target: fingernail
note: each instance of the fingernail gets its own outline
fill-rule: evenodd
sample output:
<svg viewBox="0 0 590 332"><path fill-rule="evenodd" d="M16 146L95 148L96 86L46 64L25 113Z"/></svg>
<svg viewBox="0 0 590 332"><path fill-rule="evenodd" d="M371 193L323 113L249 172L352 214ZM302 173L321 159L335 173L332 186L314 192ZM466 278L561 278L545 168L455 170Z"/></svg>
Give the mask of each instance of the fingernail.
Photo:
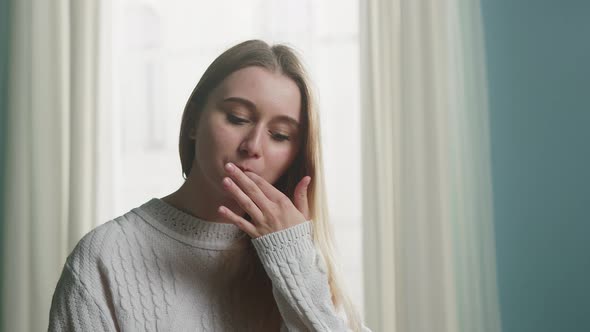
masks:
<svg viewBox="0 0 590 332"><path fill-rule="evenodd" d="M227 163L225 166L226 170L230 172L232 172L234 170L234 166L230 163Z"/></svg>
<svg viewBox="0 0 590 332"><path fill-rule="evenodd" d="M231 180L228 178L224 178L223 183L228 186L231 185Z"/></svg>

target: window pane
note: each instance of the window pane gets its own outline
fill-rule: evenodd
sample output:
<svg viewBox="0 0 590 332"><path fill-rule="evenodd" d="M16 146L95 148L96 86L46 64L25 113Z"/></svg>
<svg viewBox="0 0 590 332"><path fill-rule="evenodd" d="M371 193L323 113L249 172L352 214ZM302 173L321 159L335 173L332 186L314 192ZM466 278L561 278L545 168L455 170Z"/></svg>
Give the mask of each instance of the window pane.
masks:
<svg viewBox="0 0 590 332"><path fill-rule="evenodd" d="M111 82L111 113L102 117L100 137L110 136L101 150L102 157L113 161L100 163L103 188L100 192L98 214L102 221L118 216L154 197L162 197L176 190L183 182L178 151L178 136L184 104L207 66L225 49L242 40L257 38L270 42L286 42L300 51L316 86L319 98L328 199L342 265L351 296L362 312L361 227L360 139L358 11L358 0L334 1L280 1L262 0L240 1L202 1L182 0L150 1L114 1L104 7L110 15L103 15L111 29L112 55L110 72Z"/></svg>

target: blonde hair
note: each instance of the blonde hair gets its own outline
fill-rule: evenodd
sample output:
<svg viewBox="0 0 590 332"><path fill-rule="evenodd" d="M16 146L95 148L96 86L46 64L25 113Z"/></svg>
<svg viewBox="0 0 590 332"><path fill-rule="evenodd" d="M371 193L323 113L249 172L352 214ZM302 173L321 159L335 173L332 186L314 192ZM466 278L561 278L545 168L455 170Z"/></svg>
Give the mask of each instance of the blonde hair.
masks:
<svg viewBox="0 0 590 332"><path fill-rule="evenodd" d="M289 168L274 185L286 195L292 199L296 184L306 175L310 175L312 179L308 191L308 200L312 223L313 241L326 264L329 285L332 296L332 301L337 311L344 311L350 327L353 331L361 331L360 317L357 310L345 292L336 260L333 233L329 219L324 184L320 138L319 116L316 103L305 68L292 48L280 44L271 46L261 40L248 40L232 47L217 57L207 69L196 86L187 102L182 118L179 142L179 149L183 173L186 178L190 173L194 161L195 151L195 142L190 136L192 130L196 130L200 116L209 95L226 77L237 70L252 66L258 66L273 72L278 72L292 79L299 88L301 96L302 140L298 154ZM248 237L244 237L224 254L224 272L219 280L230 284L234 295L227 304L236 308L235 314L250 322L250 327L257 330L279 330L281 318L272 293L272 285Z"/></svg>

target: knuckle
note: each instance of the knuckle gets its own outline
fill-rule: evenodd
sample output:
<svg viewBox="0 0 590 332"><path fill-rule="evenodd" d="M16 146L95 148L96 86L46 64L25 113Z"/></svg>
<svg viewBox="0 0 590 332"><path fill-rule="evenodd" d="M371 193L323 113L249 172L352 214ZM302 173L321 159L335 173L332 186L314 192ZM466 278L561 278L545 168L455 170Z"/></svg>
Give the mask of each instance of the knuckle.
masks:
<svg viewBox="0 0 590 332"><path fill-rule="evenodd" d="M285 197L281 197L278 202L279 206L284 207L288 206L291 202L289 198Z"/></svg>
<svg viewBox="0 0 590 332"><path fill-rule="evenodd" d="M244 207L249 211L255 210L253 209L256 207L254 203L252 201L248 201L246 202Z"/></svg>
<svg viewBox="0 0 590 332"><path fill-rule="evenodd" d="M253 175L250 177L249 178L251 181L257 184L261 184L259 183L261 182L259 178L255 176L254 177L254 173L252 173Z"/></svg>
<svg viewBox="0 0 590 332"><path fill-rule="evenodd" d="M244 185L244 189L248 192L253 193L257 187L255 183L249 182L248 182Z"/></svg>

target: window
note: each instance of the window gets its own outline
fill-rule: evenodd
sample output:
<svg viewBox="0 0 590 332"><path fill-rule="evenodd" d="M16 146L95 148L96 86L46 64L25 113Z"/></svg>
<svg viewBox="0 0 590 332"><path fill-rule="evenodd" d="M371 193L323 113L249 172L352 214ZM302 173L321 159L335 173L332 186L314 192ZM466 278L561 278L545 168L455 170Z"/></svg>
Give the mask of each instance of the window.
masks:
<svg viewBox="0 0 590 332"><path fill-rule="evenodd" d="M328 199L346 282L353 300L362 312L361 190L360 175L360 116L358 18L358 0L334 1L293 1L253 0L247 1L127 0L103 2L103 24L110 38L110 59L106 60L110 87L110 114L101 114L99 139L101 143L98 218L103 222L126 212L153 197L162 197L176 190L183 182L178 151L178 136L184 104L206 68L223 50L242 40L257 38L272 42L286 42L301 52L309 70L319 98Z"/></svg>

